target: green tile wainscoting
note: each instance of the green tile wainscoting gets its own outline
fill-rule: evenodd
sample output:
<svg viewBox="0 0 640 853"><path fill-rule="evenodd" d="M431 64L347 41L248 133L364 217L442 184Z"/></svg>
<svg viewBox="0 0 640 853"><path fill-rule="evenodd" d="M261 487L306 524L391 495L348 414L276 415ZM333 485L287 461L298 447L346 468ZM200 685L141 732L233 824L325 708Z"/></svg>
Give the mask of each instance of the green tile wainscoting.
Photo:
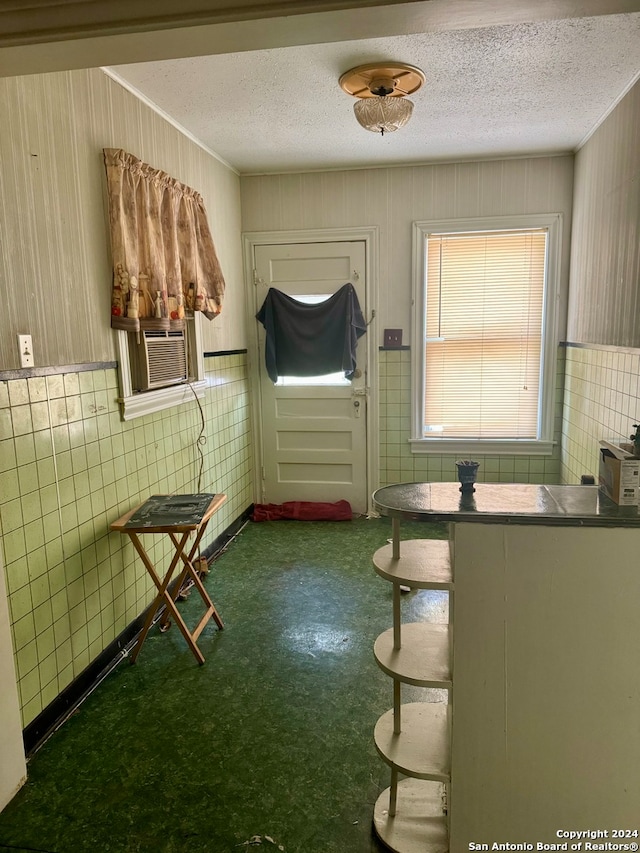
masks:
<svg viewBox="0 0 640 853"><path fill-rule="evenodd" d="M584 473L598 476L599 452L599 440L604 439L616 441L628 440L640 417L640 349L568 343L566 347L566 369L562 448L562 482L576 483Z"/></svg>
<svg viewBox="0 0 640 853"><path fill-rule="evenodd" d="M456 480L455 455L425 454L412 454L408 441L411 434L411 353L408 347L400 350L383 349L379 350L379 372L380 486L401 482L427 482L452 481ZM485 482L560 483L563 386L565 348L559 347L558 352L554 422L554 449L552 456L491 456L473 455L480 463L478 479Z"/></svg>
<svg viewBox="0 0 640 853"><path fill-rule="evenodd" d="M117 369L70 371L0 381L0 522L22 722L26 728L151 602L153 584L129 541L108 529L111 522L150 494L196 491L200 461L196 445L202 421L196 402L131 421L120 420ZM250 411L246 353L206 354L205 369L209 383L203 405L206 426L201 491L224 492L229 498L208 526L207 542L213 540L244 512L253 499ZM172 548L167 537L155 537L148 550L154 563L164 561Z"/></svg>

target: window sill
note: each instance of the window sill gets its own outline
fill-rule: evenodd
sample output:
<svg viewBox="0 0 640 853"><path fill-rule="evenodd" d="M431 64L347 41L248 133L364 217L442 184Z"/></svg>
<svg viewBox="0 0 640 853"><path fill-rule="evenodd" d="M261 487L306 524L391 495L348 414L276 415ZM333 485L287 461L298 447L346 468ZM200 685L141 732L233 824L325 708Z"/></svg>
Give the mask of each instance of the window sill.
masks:
<svg viewBox="0 0 640 853"><path fill-rule="evenodd" d="M194 400L194 394L200 399L204 399L207 381L204 379L186 384L177 385L119 398L119 402L121 406L122 419L126 421L158 412L168 408L182 405Z"/></svg>
<svg viewBox="0 0 640 853"><path fill-rule="evenodd" d="M419 439L409 439L412 454L453 454L461 456L476 455L544 456L552 456L554 441L514 439L454 439L423 438Z"/></svg>

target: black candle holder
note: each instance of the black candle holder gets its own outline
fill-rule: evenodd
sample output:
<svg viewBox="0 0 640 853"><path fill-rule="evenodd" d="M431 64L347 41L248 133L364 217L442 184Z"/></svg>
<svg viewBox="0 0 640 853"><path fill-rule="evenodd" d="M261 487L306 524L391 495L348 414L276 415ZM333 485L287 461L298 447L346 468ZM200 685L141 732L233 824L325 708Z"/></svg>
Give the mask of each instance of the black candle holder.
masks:
<svg viewBox="0 0 640 853"><path fill-rule="evenodd" d="M470 460L456 461L457 473L458 479L460 483L460 490L463 494L475 492L474 484L477 480L477 473L480 463Z"/></svg>

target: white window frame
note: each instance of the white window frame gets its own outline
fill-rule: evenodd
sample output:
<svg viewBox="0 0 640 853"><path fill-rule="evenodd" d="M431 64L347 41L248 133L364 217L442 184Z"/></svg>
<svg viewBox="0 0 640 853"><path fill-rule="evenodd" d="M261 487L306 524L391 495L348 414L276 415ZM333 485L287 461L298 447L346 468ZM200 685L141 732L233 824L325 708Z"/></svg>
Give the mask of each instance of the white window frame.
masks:
<svg viewBox="0 0 640 853"><path fill-rule="evenodd" d="M118 400L121 406L121 416L124 421L130 420L194 401L194 394L200 399L204 398L207 385L204 368L204 357L202 345L201 315L197 312L187 320L185 333L188 339L189 364L195 371L195 376L186 382L148 391L134 392L132 384L128 336L130 332L116 330L116 340L121 394Z"/></svg>
<svg viewBox="0 0 640 853"><path fill-rule="evenodd" d="M551 455L554 444L554 417L558 339L558 327L562 234L562 214L556 213L465 219L421 221L413 223L413 292L412 365L412 431L410 441L412 453L510 455ZM424 357L427 238L433 234L512 230L523 230L529 228L546 228L548 233L546 278L543 309L542 344L542 361L537 439L453 439L423 436L424 390Z"/></svg>

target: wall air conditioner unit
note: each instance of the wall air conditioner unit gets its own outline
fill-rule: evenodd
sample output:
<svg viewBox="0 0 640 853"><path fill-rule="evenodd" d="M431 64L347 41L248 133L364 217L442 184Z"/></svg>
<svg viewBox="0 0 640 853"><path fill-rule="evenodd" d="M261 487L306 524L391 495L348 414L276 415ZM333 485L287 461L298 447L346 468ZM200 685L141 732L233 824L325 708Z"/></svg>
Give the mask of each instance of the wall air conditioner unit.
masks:
<svg viewBox="0 0 640 853"><path fill-rule="evenodd" d="M145 330L140 333L139 342L134 335L130 335L132 378L133 388L137 391L146 391L186 382L188 378L188 363L185 331L167 331Z"/></svg>

